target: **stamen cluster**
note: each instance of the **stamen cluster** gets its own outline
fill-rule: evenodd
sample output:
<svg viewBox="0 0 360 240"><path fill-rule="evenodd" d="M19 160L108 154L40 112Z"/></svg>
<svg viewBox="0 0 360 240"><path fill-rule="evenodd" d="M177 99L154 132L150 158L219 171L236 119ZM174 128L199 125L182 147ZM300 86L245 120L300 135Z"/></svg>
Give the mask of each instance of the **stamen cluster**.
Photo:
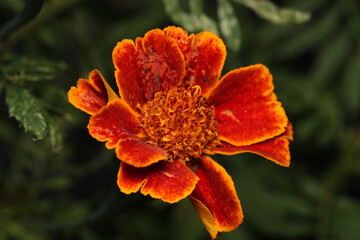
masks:
<svg viewBox="0 0 360 240"><path fill-rule="evenodd" d="M167 92L160 92L156 93L153 100L147 102L143 110L143 117L140 121L141 127L147 135L147 142L154 144L160 147L168 153L168 160L180 159L187 161L192 157L199 157L202 153L211 154L213 149L218 143L218 136L217 123L215 120L215 110L214 106L209 106L201 95L201 88L198 86L186 87L176 87Z"/></svg>

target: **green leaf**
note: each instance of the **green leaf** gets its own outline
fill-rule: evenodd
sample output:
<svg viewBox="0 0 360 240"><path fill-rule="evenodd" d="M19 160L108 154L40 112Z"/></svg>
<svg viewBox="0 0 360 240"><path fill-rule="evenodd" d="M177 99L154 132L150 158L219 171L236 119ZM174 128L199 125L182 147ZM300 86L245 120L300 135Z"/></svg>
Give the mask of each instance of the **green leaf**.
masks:
<svg viewBox="0 0 360 240"><path fill-rule="evenodd" d="M4 83L5 82L1 81L1 77L0 80L0 94L1 92L4 87Z"/></svg>
<svg viewBox="0 0 360 240"><path fill-rule="evenodd" d="M183 11L178 0L163 0L163 3L165 7L165 11L170 18L176 23L182 25L186 30L191 31L195 31L197 27L193 24L193 20L191 15Z"/></svg>
<svg viewBox="0 0 360 240"><path fill-rule="evenodd" d="M289 39L286 39L276 51L277 54L281 54L281 58L288 58L295 57L311 49L317 49L323 46L330 34L337 30L336 29L339 22L340 15L336 7L330 7L318 21L315 21L310 24L302 31L291 34L294 36Z"/></svg>
<svg viewBox="0 0 360 240"><path fill-rule="evenodd" d="M234 1L244 5L249 8L253 10L258 16L264 19L272 22L276 24L297 23L302 23L306 22L310 20L310 14L305 12L295 10L287 8L280 8L273 3L267 0L234 0Z"/></svg>
<svg viewBox="0 0 360 240"><path fill-rule="evenodd" d="M313 217L315 209L311 202L305 199L300 195L290 194L279 191L269 190L264 187L260 182L254 184L254 179L249 179L252 180L245 183L237 183L236 188L239 192L239 196L242 196L241 200L246 203L246 209L247 211L246 215L247 221L255 226L257 230L258 230L265 234L270 234L273 236L279 236L286 237L289 239L295 236L307 236L312 230L312 223L308 220Z"/></svg>
<svg viewBox="0 0 360 240"><path fill-rule="evenodd" d="M215 34L219 35L219 32L218 27L216 22L210 18L204 13L203 8L202 0L191 0L190 2L189 0L190 8L190 9L192 13L193 23L196 27L196 30L201 31L210 31Z"/></svg>
<svg viewBox="0 0 360 240"><path fill-rule="evenodd" d="M48 81L52 80L63 71L66 69L66 64L61 61L48 60L31 57L22 57L20 58L16 56L11 55L0 58L0 65L4 73L6 79L16 84L22 84L26 82L31 82Z"/></svg>
<svg viewBox="0 0 360 240"><path fill-rule="evenodd" d="M241 33L240 26L230 1L228 0L218 0L218 15L220 28L221 32L225 39L227 44L226 44L230 49L234 51L238 51L240 49L241 41Z"/></svg>
<svg viewBox="0 0 360 240"><path fill-rule="evenodd" d="M349 57L348 63L345 67L343 77L342 92L341 92L347 108L352 115L356 115L359 111L360 101L360 80L359 82L360 76L360 44L358 44L357 49L354 54L350 59Z"/></svg>
<svg viewBox="0 0 360 240"><path fill-rule="evenodd" d="M59 128L59 125L55 122L53 118L48 115L47 114L46 118L48 126L49 139L51 147L53 152L58 153L63 149L63 138L61 132Z"/></svg>
<svg viewBox="0 0 360 240"><path fill-rule="evenodd" d="M205 31L205 30L213 32L215 34L219 34L217 23L206 15L203 10L202 0L194 0L189 2L191 13L187 13L182 9L178 0L163 0L163 4L164 4L167 15L176 23L184 27L188 31L194 32L199 31Z"/></svg>
<svg viewBox="0 0 360 240"><path fill-rule="evenodd" d="M321 87L327 84L331 78L333 76L339 71L348 57L349 50L349 37L346 32L342 32L334 37L334 39L329 38L324 44L324 46L320 49L316 59L314 65L311 75L310 79L311 78L313 82L313 87L315 91Z"/></svg>
<svg viewBox="0 0 360 240"><path fill-rule="evenodd" d="M346 197L339 197L338 201L337 201L333 210L334 214L332 218L331 226L329 226L330 235L329 239L348 240L355 240L359 238L360 234L360 205L358 202Z"/></svg>
<svg viewBox="0 0 360 240"><path fill-rule="evenodd" d="M10 85L6 87L7 94L6 95L6 102L8 106L9 110L9 114L11 117L15 117L18 122L25 128L25 131L28 131L35 135L38 140L44 138L47 133L48 127L45 117L45 111L39 104L37 100L28 90Z"/></svg>

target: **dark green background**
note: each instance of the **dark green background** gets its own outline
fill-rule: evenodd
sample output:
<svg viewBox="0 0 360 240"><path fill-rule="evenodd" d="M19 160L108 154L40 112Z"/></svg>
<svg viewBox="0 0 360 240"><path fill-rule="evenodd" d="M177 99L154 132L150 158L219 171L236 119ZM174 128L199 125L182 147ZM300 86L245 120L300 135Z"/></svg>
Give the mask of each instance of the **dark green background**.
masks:
<svg viewBox="0 0 360 240"><path fill-rule="evenodd" d="M115 89L111 51L116 43L125 38L135 39L151 29L176 24L166 12L162 1L115 1L47 0L39 15L22 27L16 27L0 41L0 183L0 239L82 239L86 240L109 239L153 240L164 239L209 239L209 235L187 199L172 205L137 194L127 195L120 193L116 185L116 178L119 162L114 153L89 135L86 127L89 116L67 103L66 93L79 77L86 78L91 70L98 69ZM261 157L250 154L213 157L232 175L244 212L244 223L231 233L224 233L219 239L280 239L355 240L360 239L360 53L360 5L358 0L274 0L278 6L291 8L311 13L311 20L301 24L274 24L257 16L253 11L235 1L231 3L241 30L241 48L237 51L229 49L223 72L256 63L264 63L274 75L275 92L282 103L294 127L294 142L290 144L292 159L291 168L283 168ZM1 0L0 5L0 27L21 12L25 1ZM217 24L217 0L203 0L204 12ZM187 1L182 1L184 9L188 11Z"/></svg>

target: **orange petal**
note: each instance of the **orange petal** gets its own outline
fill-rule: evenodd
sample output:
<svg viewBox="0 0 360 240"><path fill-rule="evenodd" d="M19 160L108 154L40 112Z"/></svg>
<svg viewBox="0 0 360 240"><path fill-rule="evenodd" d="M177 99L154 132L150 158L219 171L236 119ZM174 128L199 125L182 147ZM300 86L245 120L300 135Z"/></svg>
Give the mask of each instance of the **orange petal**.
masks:
<svg viewBox="0 0 360 240"><path fill-rule="evenodd" d="M276 96L273 92L274 87L272 81L272 76L267 68L260 64L234 70L225 75L211 93L208 99L208 103L215 106L216 119L219 124L219 139L236 146L246 146L267 140L279 135L284 132L288 123L288 119L283 108L282 109L281 103L276 100Z"/></svg>
<svg viewBox="0 0 360 240"><path fill-rule="evenodd" d="M239 147L231 145L231 144L223 142L213 150L215 151L213 152L227 155L231 155L244 152L250 152L258 154L282 166L288 167L290 164L290 160L289 141L292 141L292 137L293 133L291 124L290 122L284 133L277 137L258 143L252 145Z"/></svg>
<svg viewBox="0 0 360 240"><path fill-rule="evenodd" d="M166 91L182 83L185 72L185 65L184 58L175 40L167 35L160 29L156 29L150 31L145 34L144 38L136 38L136 46L132 40L124 40L118 43L113 52L113 60L116 70L115 75L121 96L134 110L138 110L137 105L143 106L145 102L153 99L155 93L161 91Z"/></svg>
<svg viewBox="0 0 360 240"><path fill-rule="evenodd" d="M121 137L127 137L129 133L136 134L140 134L139 122L135 114L131 109L122 99L119 98L111 102L110 102L105 106L98 112L91 117L89 122L88 127L90 134L96 139L103 142L107 141L106 146L109 149L114 148Z"/></svg>
<svg viewBox="0 0 360 240"><path fill-rule="evenodd" d="M68 93L68 99L71 104L80 109L91 115L99 111L108 101L112 101L118 97L105 80L102 76L100 72L94 69L89 75L89 80L83 79L80 78L77 83L77 87L71 87Z"/></svg>
<svg viewBox="0 0 360 240"><path fill-rule="evenodd" d="M122 136L118 142L116 146L116 154L118 158L130 165L136 167L146 167L152 164L161 160L166 160L167 156L166 152L160 148L154 145L150 144L144 142L133 134L127 134L127 136Z"/></svg>
<svg viewBox="0 0 360 240"><path fill-rule="evenodd" d="M199 85L202 89L202 95L206 96L218 81L220 77L226 56L226 48L222 40L216 35L207 31L194 35L187 36L187 32L178 27L169 27L164 29L164 30L168 35L173 37L177 42L185 57L186 67L186 75L184 79L194 85Z"/></svg>
<svg viewBox="0 0 360 240"><path fill-rule="evenodd" d="M210 234L212 239L215 239L222 231L232 231L242 223L243 218L243 214L239 199L238 200L233 181L224 168L207 156L196 160L195 164L192 167L195 173L200 179L190 197L190 199L195 209L199 215L206 228Z"/></svg>
<svg viewBox="0 0 360 240"><path fill-rule="evenodd" d="M188 32L182 29L181 27L170 26L164 29L165 34L175 39L180 49L184 56L186 62L191 50L191 42L195 35L193 34L188 35Z"/></svg>
<svg viewBox="0 0 360 240"><path fill-rule="evenodd" d="M163 161L156 163L144 168L135 168L121 161L121 163L118 175L118 185L121 191L127 194L137 192L141 187L141 193L145 195L149 195L154 198L157 198L170 203L174 203L188 196L193 190L198 180L198 178L182 161L176 160L172 162Z"/></svg>

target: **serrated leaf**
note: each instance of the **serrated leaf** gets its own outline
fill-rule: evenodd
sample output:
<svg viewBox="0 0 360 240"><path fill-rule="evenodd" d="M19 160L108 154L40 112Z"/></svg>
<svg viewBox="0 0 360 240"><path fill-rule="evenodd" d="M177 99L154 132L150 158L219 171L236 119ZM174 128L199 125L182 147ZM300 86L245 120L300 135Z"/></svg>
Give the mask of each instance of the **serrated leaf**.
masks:
<svg viewBox="0 0 360 240"><path fill-rule="evenodd" d="M28 90L21 88L13 86L6 86L6 102L8 106L9 110L9 114L11 117L15 117L18 122L25 128L25 131L28 131L35 135L37 139L41 139L45 137L48 127L45 117L45 111L39 104L37 100Z"/></svg>
<svg viewBox="0 0 360 240"><path fill-rule="evenodd" d="M16 84L21 84L27 82L31 82L48 81L53 79L60 73L66 69L66 64L61 61L51 61L43 59L35 58L24 57L18 58L15 56L7 56L0 60L0 64L3 71L6 79Z"/></svg>
<svg viewBox="0 0 360 240"><path fill-rule="evenodd" d="M287 8L280 8L273 3L267 0L234 0L234 1L244 5L251 9L260 17L264 19L272 22L276 24L297 23L302 23L306 22L310 20L310 15L309 13L291 9Z"/></svg>
<svg viewBox="0 0 360 240"><path fill-rule="evenodd" d="M218 0L218 15L220 28L221 32L225 39L228 47L234 51L238 51L240 49L241 41L241 35L240 26L230 1L228 0Z"/></svg>

